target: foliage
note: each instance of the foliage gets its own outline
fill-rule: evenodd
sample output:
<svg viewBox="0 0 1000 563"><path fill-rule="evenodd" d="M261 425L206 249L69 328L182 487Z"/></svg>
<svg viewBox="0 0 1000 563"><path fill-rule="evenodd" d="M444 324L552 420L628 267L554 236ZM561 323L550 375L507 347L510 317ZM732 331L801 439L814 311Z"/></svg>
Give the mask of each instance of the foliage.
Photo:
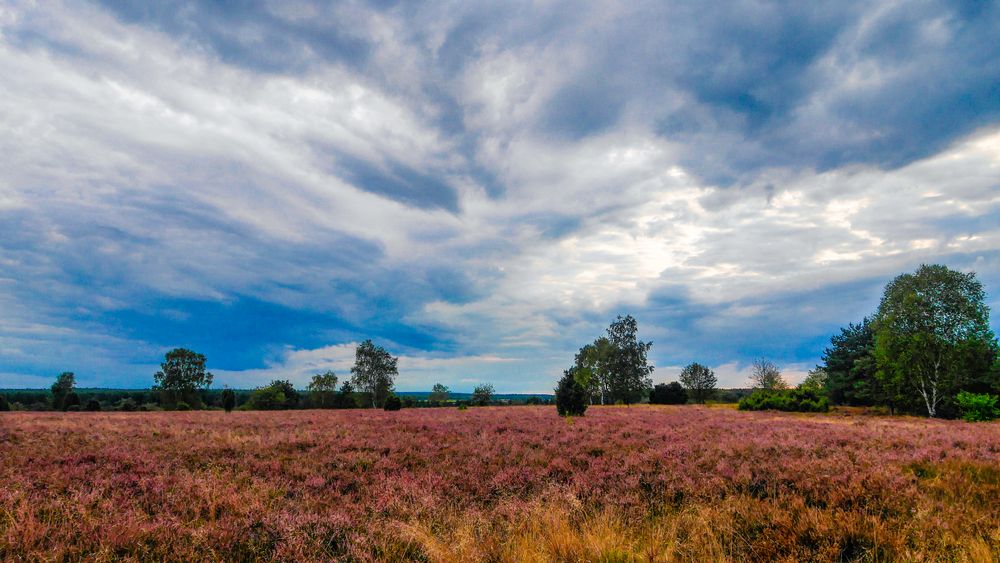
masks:
<svg viewBox="0 0 1000 563"><path fill-rule="evenodd" d="M349 380L344 380L335 398L335 408L344 409L351 408L355 408L358 406L354 394L354 390L353 386Z"/></svg>
<svg viewBox="0 0 1000 563"><path fill-rule="evenodd" d="M450 391L448 387L440 383L435 383L429 396L430 401L444 402L448 400L450 396Z"/></svg>
<svg viewBox="0 0 1000 563"><path fill-rule="evenodd" d="M776 364L764 358L758 358L753 361L750 378L754 389L767 390L775 390L786 389L788 386Z"/></svg>
<svg viewBox="0 0 1000 563"><path fill-rule="evenodd" d="M269 385L255 389L249 400L244 406L248 409L257 410L279 410L293 408L297 405L298 399L298 394L293 385L287 380L273 380Z"/></svg>
<svg viewBox="0 0 1000 563"><path fill-rule="evenodd" d="M575 357L574 372L577 381L587 390L591 404L597 399L603 404L610 399L611 378L610 373L613 348L610 340L606 337L599 337L592 344L588 344L581 348Z"/></svg>
<svg viewBox="0 0 1000 563"><path fill-rule="evenodd" d="M397 365L398 358L391 356L382 346L377 346L370 340L366 340L356 348L355 366L351 369L353 386L359 391L365 393L370 397L372 408L380 408L394 389L394 380L398 373Z"/></svg>
<svg viewBox="0 0 1000 563"><path fill-rule="evenodd" d="M828 374L824 368L820 367L816 367L808 372L806 378L797 386L800 388L806 388L815 390L820 393L825 394L827 386Z"/></svg>
<svg viewBox="0 0 1000 563"><path fill-rule="evenodd" d="M196 406L201 404L201 400L197 392L200 389L207 388L211 385L214 375L206 370L206 357L202 354L183 348L177 348L165 353L165 360L161 365L161 370L154 374L155 386L161 393L161 402L168 405L172 405L180 401Z"/></svg>
<svg viewBox="0 0 1000 563"><path fill-rule="evenodd" d="M688 365L683 369L679 377L680 382L687 390L687 394L695 403L703 403L707 400L713 397L716 391L717 379L713 370L705 366L695 362Z"/></svg>
<svg viewBox="0 0 1000 563"><path fill-rule="evenodd" d="M823 367L827 375L825 386L829 399L836 404L867 406L886 403L888 398L876 376L877 368L874 355L875 341L874 328L870 319L866 316L859 324L852 323L840 329L840 333L831 337L831 346L826 348L822 357Z"/></svg>
<svg viewBox="0 0 1000 563"><path fill-rule="evenodd" d="M71 391L67 393L63 401L63 410L69 411L75 407L76 410L80 410L82 403L80 397L75 391Z"/></svg>
<svg viewBox="0 0 1000 563"><path fill-rule="evenodd" d="M475 406L486 406L490 403L495 392L493 385L488 383L479 385L474 388L470 403Z"/></svg>
<svg viewBox="0 0 1000 563"><path fill-rule="evenodd" d="M647 363L647 354L653 343L639 341L637 337L637 321L630 315L623 317L619 315L607 330L607 336L611 349L611 354L608 363L608 393L610 400L619 401L625 404L637 403L647 396L652 386L650 375L654 368Z"/></svg>
<svg viewBox="0 0 1000 563"><path fill-rule="evenodd" d="M0 395L0 412L9 411L11 410L10 407L9 403L6 397L2 395Z"/></svg>
<svg viewBox="0 0 1000 563"><path fill-rule="evenodd" d="M979 394L962 391L957 394L956 399L956 403L963 419L970 422L978 422L995 420L1000 417L1000 409L997 408L998 397L990 394Z"/></svg>
<svg viewBox="0 0 1000 563"><path fill-rule="evenodd" d="M101 403L96 399L89 399L86 404L85 410L87 411L94 412L101 411Z"/></svg>
<svg viewBox="0 0 1000 563"><path fill-rule="evenodd" d="M760 389L755 391L750 395L740 400L738 404L739 410L774 410L794 412L825 412L829 411L828 399L815 388L800 388L798 389Z"/></svg>
<svg viewBox="0 0 1000 563"><path fill-rule="evenodd" d="M335 408L336 396L338 378L333 371L326 371L325 373L313 375L311 381L308 386L310 404L315 408Z"/></svg>
<svg viewBox="0 0 1000 563"><path fill-rule="evenodd" d="M116 409L123 412L133 412L137 410L138 406L135 401L130 398L124 398L119 401L116 405Z"/></svg>
<svg viewBox="0 0 1000 563"><path fill-rule="evenodd" d="M189 411L191 410L191 406L187 403L183 401L179 401L175 406L175 410L180 411Z"/></svg>
<svg viewBox="0 0 1000 563"><path fill-rule="evenodd" d="M58 376L56 381L51 385L51 391L53 398L53 409L58 410L64 410L65 406L65 396L74 391L76 385L75 380L75 376L73 372L63 372Z"/></svg>
<svg viewBox="0 0 1000 563"><path fill-rule="evenodd" d="M397 395L393 394L388 397L385 401L383 409L386 411L400 411L403 407L403 403Z"/></svg>
<svg viewBox="0 0 1000 563"><path fill-rule="evenodd" d="M668 384L657 384L650 393L650 404L668 404L673 405L686 403L688 399L688 393L680 383L675 381Z"/></svg>
<svg viewBox="0 0 1000 563"><path fill-rule="evenodd" d="M583 416L588 406L590 394L587 388L582 385L574 372L576 368L572 368L565 371L563 376L559 381L555 391L555 399L557 411L560 416Z"/></svg>
<svg viewBox="0 0 1000 563"><path fill-rule="evenodd" d="M221 404L226 413L230 413L236 405L236 394L231 388L225 387L221 394Z"/></svg>
<svg viewBox="0 0 1000 563"><path fill-rule="evenodd" d="M963 389L975 390L976 386L988 386L992 367L997 357L997 344L989 323L989 311L982 286L973 273L958 272L941 265L922 265L912 274L902 274L890 282L886 287L875 318L875 355L878 367L877 375L884 387L890 390L890 399L921 404L928 416L954 415L954 397Z"/></svg>

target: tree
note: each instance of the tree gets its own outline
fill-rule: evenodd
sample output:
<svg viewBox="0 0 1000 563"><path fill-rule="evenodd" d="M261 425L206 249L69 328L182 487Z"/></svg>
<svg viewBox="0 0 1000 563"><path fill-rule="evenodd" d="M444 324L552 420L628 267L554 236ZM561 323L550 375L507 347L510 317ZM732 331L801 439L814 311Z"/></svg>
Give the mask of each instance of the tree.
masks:
<svg viewBox="0 0 1000 563"><path fill-rule="evenodd" d="M798 386L799 389L812 389L825 394L828 375L825 369L821 367L817 367L809 371L806 377Z"/></svg>
<svg viewBox="0 0 1000 563"><path fill-rule="evenodd" d="M236 405L236 397L235 393L231 388L225 387L221 394L221 398L222 406L226 413L230 413Z"/></svg>
<svg viewBox="0 0 1000 563"><path fill-rule="evenodd" d="M937 416L942 406L949 416L955 414L954 399L960 390L990 387L991 368L997 357L997 344L989 323L989 310L985 303L985 292L973 273L962 273L940 265L921 265L914 273L897 276L886 287L875 318L875 354L879 377L887 387L899 390L902 398L912 397L921 403L929 417Z"/></svg>
<svg viewBox="0 0 1000 563"><path fill-rule="evenodd" d="M354 397L354 388L349 380L345 380L335 398L335 408L343 409L356 407L357 403Z"/></svg>
<svg viewBox="0 0 1000 563"><path fill-rule="evenodd" d="M599 399L601 404L605 404L606 400L610 397L610 361L612 356L613 348L609 339L605 337L599 337L592 344L588 344L581 348L575 357L574 374L580 384L584 387L588 394L588 399L592 404L595 399Z"/></svg>
<svg viewBox="0 0 1000 563"><path fill-rule="evenodd" d="M397 364L399 358L392 357L383 347L374 345L370 339L357 346L355 366L351 369L353 385L360 391L369 394L373 408L380 408L394 389L394 380L398 373Z"/></svg>
<svg viewBox="0 0 1000 563"><path fill-rule="evenodd" d="M333 408L334 406L338 379L333 371L328 371L322 374L314 374L307 388L310 394L310 401L313 407L322 408Z"/></svg>
<svg viewBox="0 0 1000 563"><path fill-rule="evenodd" d="M96 398L92 398L88 400L86 406L86 410L93 412L101 411L101 404Z"/></svg>
<svg viewBox="0 0 1000 563"><path fill-rule="evenodd" d="M555 391L555 398L557 411L560 416L583 416L588 406L588 402L590 399L590 394L587 388L582 385L574 372L576 368L572 368L564 371L564 375L559 381Z"/></svg>
<svg viewBox="0 0 1000 563"><path fill-rule="evenodd" d="M871 320L866 316L859 324L852 323L831 338L831 346L825 349L822 358L823 368L827 375L824 389L833 403L860 406L879 404L885 402L887 398L876 375L877 368L874 355L875 335Z"/></svg>
<svg viewBox="0 0 1000 563"><path fill-rule="evenodd" d="M758 358L753 361L750 378L754 389L773 390L786 389L788 386L776 364L764 358Z"/></svg>
<svg viewBox="0 0 1000 563"><path fill-rule="evenodd" d="M688 393L680 383L675 381L668 384L657 384L650 393L650 404L666 404L670 405L685 404L688 399Z"/></svg>
<svg viewBox="0 0 1000 563"><path fill-rule="evenodd" d="M161 370L154 374L155 386L160 392L162 401L168 405L176 405L180 400L191 405L200 405L201 401L197 391L211 385L213 377L212 373L206 371L206 356L183 348L176 348L166 353L165 360L161 365Z"/></svg>
<svg viewBox="0 0 1000 563"><path fill-rule="evenodd" d="M53 398L53 410L65 410L65 399L68 394L74 391L75 387L75 376L73 372L62 372L51 386L51 391Z"/></svg>
<svg viewBox="0 0 1000 563"><path fill-rule="evenodd" d="M652 344L651 342L642 342L637 339L637 321L630 315L623 317L619 315L607 330L607 338L612 349L608 363L608 388L611 399L629 404L638 402L647 395L652 386L650 375L654 368L647 363L647 354Z"/></svg>
<svg viewBox="0 0 1000 563"><path fill-rule="evenodd" d="M8 401L6 397L2 395L0 395L0 412L9 411L10 411L10 406Z"/></svg>
<svg viewBox="0 0 1000 563"><path fill-rule="evenodd" d="M286 404L287 399L280 386L267 385L269 386L260 387L254 390L247 402L245 407L255 410L277 410L284 409Z"/></svg>
<svg viewBox="0 0 1000 563"><path fill-rule="evenodd" d="M448 400L450 396L450 391L448 387L440 383L436 383L433 387L431 392L429 396L430 401L440 402L444 402Z"/></svg>
<svg viewBox="0 0 1000 563"><path fill-rule="evenodd" d="M703 403L714 395L716 391L717 379L713 370L705 366L695 362L688 365L683 369L679 377L680 382L687 390L690 397L694 402Z"/></svg>
<svg viewBox="0 0 1000 563"><path fill-rule="evenodd" d="M473 405L480 406L487 406L491 400L494 393L494 387L490 384L482 384L475 387L470 401Z"/></svg>

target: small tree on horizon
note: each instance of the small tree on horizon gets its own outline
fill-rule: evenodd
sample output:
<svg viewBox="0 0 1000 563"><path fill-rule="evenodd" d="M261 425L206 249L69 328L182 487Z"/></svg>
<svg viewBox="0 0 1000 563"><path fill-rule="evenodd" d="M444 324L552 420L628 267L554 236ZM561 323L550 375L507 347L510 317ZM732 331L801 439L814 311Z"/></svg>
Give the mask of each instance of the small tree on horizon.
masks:
<svg viewBox="0 0 1000 563"><path fill-rule="evenodd" d="M236 401L236 396L234 391L227 386L222 390L221 397L222 406L226 413L230 413L235 407Z"/></svg>
<svg viewBox="0 0 1000 563"><path fill-rule="evenodd" d="M394 380L398 373L398 358L392 356L383 348L374 344L369 338L357 347L355 365L351 369L353 385L361 392L369 394L373 408L381 408L385 401L394 390Z"/></svg>
<svg viewBox="0 0 1000 563"><path fill-rule="evenodd" d="M448 387L440 383L436 383L433 387L431 392L428 398L431 401L444 402L448 400L450 396L450 391Z"/></svg>
<svg viewBox="0 0 1000 563"><path fill-rule="evenodd" d="M492 384L485 383L487 384L482 384L475 387L470 401L473 405L484 406L488 405L491 400L494 393L494 388Z"/></svg>
<svg viewBox="0 0 1000 563"><path fill-rule="evenodd" d="M717 381L714 371L707 367L696 362L693 362L686 366L682 371L679 377L680 383L686 388L691 399L697 403L703 403L714 395L716 391Z"/></svg>
<svg viewBox="0 0 1000 563"><path fill-rule="evenodd" d="M312 381L308 384L309 398L312 406L319 408L332 408L334 407L338 378L334 372L329 370L322 374L316 374L312 376Z"/></svg>
<svg viewBox="0 0 1000 563"><path fill-rule="evenodd" d="M776 364L765 358L758 358L753 361L750 378L754 389L774 390L787 389L788 387L787 383L782 376Z"/></svg>
<svg viewBox="0 0 1000 563"><path fill-rule="evenodd" d="M168 405L175 405L180 402L184 402L192 406L198 406L202 403L197 391L210 387L213 379L213 373L206 371L206 357L202 354L183 348L177 348L165 353L165 360L161 365L161 370L154 374L154 389L160 391L162 401Z"/></svg>
<svg viewBox="0 0 1000 563"><path fill-rule="evenodd" d="M65 410L65 400L67 395L75 390L75 376L73 372L62 372L51 386L51 392L53 396L53 409L59 411Z"/></svg>

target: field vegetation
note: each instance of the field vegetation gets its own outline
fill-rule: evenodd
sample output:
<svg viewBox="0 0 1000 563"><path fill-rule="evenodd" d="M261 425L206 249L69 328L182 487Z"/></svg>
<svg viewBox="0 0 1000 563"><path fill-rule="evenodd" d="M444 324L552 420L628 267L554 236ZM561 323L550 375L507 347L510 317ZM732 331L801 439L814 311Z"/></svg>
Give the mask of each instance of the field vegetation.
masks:
<svg viewBox="0 0 1000 563"><path fill-rule="evenodd" d="M573 561L682 560L927 560L992 561L1000 554L1000 425L924 418L871 416L836 411L826 414L756 412L690 405L590 407L584 417L560 418L552 406L430 409L304 410L276 412L0 412L0 560L281 559Z"/></svg>

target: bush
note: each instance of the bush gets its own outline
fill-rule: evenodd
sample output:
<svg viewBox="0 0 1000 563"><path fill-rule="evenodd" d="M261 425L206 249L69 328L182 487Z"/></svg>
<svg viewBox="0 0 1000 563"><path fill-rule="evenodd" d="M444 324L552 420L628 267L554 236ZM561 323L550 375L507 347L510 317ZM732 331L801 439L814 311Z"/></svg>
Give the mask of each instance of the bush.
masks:
<svg viewBox="0 0 1000 563"><path fill-rule="evenodd" d="M403 405L401 400L397 395L392 395L387 398L383 407L385 411L398 411L402 409Z"/></svg>
<svg viewBox="0 0 1000 563"><path fill-rule="evenodd" d="M116 408L120 411L128 412L132 412L137 410L137 406L134 400L126 398L119 401Z"/></svg>
<svg viewBox="0 0 1000 563"><path fill-rule="evenodd" d="M235 392L227 387L222 391L221 396L221 401L223 409L228 413L232 411L236 404L236 399Z"/></svg>
<svg viewBox="0 0 1000 563"><path fill-rule="evenodd" d="M458 404L458 410L463 411L468 409L468 405L465 403L463 402Z"/></svg>
<svg viewBox="0 0 1000 563"><path fill-rule="evenodd" d="M688 397L687 391L682 387L680 383L675 381L668 384L657 384L650 393L650 404L686 404Z"/></svg>
<svg viewBox="0 0 1000 563"><path fill-rule="evenodd" d="M191 410L191 406L187 403L183 401L181 401L176 404L176 410L179 411L189 411Z"/></svg>
<svg viewBox="0 0 1000 563"><path fill-rule="evenodd" d="M738 406L739 410L776 410L790 412L825 412L829 411L828 399L820 394L817 390L809 388L801 389L767 390L758 390L739 400Z"/></svg>
<svg viewBox="0 0 1000 563"><path fill-rule="evenodd" d="M80 405L78 404L73 404L75 405L70 405L65 408L66 412L80 412L81 410Z"/></svg>
<svg viewBox="0 0 1000 563"><path fill-rule="evenodd" d="M101 406L100 402L96 399L89 399L86 405L86 410L92 412L101 411Z"/></svg>
<svg viewBox="0 0 1000 563"><path fill-rule="evenodd" d="M0 411L8 411L10 410L10 406L5 396L1 395L0 396Z"/></svg>
<svg viewBox="0 0 1000 563"><path fill-rule="evenodd" d="M994 395L983 393L980 394L963 391L956 396L956 402L963 419L970 422L992 421L1000 417L1000 409L997 408L998 397Z"/></svg>
<svg viewBox="0 0 1000 563"><path fill-rule="evenodd" d="M567 370L559 382L555 392L557 411L560 416L583 416L587 408L589 395L586 389L578 382L574 376L573 370Z"/></svg>
<svg viewBox="0 0 1000 563"><path fill-rule="evenodd" d="M68 411L72 409L75 405L77 411L81 410L80 408L82 404L80 398L77 393L72 391L67 394L63 400L63 410Z"/></svg>

